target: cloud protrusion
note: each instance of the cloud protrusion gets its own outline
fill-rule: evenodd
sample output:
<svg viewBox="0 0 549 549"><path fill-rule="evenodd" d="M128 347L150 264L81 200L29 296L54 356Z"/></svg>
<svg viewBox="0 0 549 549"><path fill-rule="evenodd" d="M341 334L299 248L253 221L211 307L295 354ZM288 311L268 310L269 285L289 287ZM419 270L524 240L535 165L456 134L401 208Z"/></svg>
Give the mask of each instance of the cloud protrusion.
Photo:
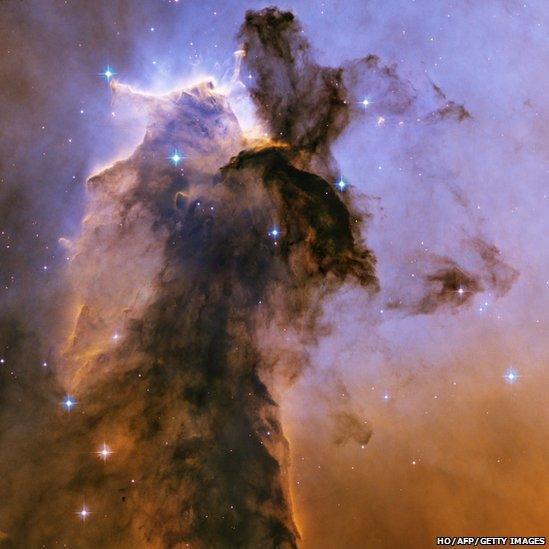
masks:
<svg viewBox="0 0 549 549"><path fill-rule="evenodd" d="M248 87L262 118L268 122L273 139L280 140L294 148L327 155L329 143L339 135L349 121L346 90L343 84L343 68L320 67L313 59L309 42L304 36L300 25L293 13L282 11L276 8L266 8L259 11L251 11L247 13L239 34L245 53L244 64L251 77Z"/></svg>
<svg viewBox="0 0 549 549"><path fill-rule="evenodd" d="M333 440L336 445L342 445L351 442L364 446L368 443L372 435L372 428L368 420L361 418L358 414L348 410L340 410L332 413L333 423Z"/></svg>
<svg viewBox="0 0 549 549"><path fill-rule="evenodd" d="M478 237L461 243L462 258L459 262L451 257L432 254L426 256L422 252L413 260L414 268L413 279L421 285L415 288L408 297L402 296L386 304L387 309L398 309L415 314L431 314L441 310L454 311L473 304L475 295L486 292L497 298L504 296L510 289L518 277L519 272L505 262L496 246L487 244L482 238Z"/></svg>

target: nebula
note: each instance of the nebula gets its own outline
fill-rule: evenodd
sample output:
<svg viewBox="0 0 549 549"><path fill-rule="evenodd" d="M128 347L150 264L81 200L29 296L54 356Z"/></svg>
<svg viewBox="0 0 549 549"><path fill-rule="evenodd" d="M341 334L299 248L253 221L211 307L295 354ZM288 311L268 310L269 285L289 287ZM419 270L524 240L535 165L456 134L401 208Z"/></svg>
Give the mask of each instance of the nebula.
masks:
<svg viewBox="0 0 549 549"><path fill-rule="evenodd" d="M67 329L64 348L52 351L56 367L43 373L39 383L23 377L21 387L35 395L35 406L21 417L21 425L35 425L22 435L10 429L12 413L4 412L0 428L17 452L0 466L12 495L0 521L0 538L9 547L51 546L63 541L73 547L299 547L300 541L289 483L290 452L278 403L284 384L291 385L309 363L305 344L320 339L331 328L322 321L324 302L343 287L356 289L365 310L377 307L383 280L376 271L376 258L366 239L369 215L352 183L343 179L331 147L365 105L364 93L380 98L372 110L384 113L379 125L391 118L415 118L425 125L468 124L475 115L433 84L421 90L373 53L332 68L319 65L295 15L275 8L247 12L237 38L243 49L242 70L251 76L248 88L259 123L269 131L262 139L245 134L227 96L210 81L163 95L137 91L115 79L110 84L113 97L148 113L145 136L132 153L87 179L87 209L77 238L62 240L69 260L66 269L67 296L60 325ZM470 306L475 295L489 289L498 298L509 291L520 274L478 230L462 238L459 258L428 252L413 258L417 289L383 302L384 310L405 317L457 310ZM346 397L347 389L331 379L337 393L346 396L330 406L334 445L366 447L376 430ZM25 333L13 319L1 325L15 354L37 358L37 335ZM21 392L1 390L1 410L15 410ZM282 343L275 334L293 333L297 340ZM16 460L23 452L31 459L18 470ZM27 479L35 474L40 479L30 487ZM48 410L36 418L35 409ZM71 517L81 507L78 521Z"/></svg>
<svg viewBox="0 0 549 549"><path fill-rule="evenodd" d="M314 303L349 275L364 286L375 285L372 255L358 243L354 228L357 222L330 184L318 176L293 167L291 146L257 146L229 157L243 142L237 124L224 100L206 85L162 99L155 110L144 140L131 157L89 180L91 200L82 236L75 246L74 276L83 287L83 304L69 354L74 382L87 401L99 403L86 412L89 432L116 432L115 439L128 439L137 454L136 487L123 505L135 508L132 525L152 545L169 546L183 542L198 542L206 546L295 546L297 536L286 491L286 446L275 403L261 378L264 361L254 339L254 325L275 315L287 323L306 316L308 329L314 330ZM179 144L187 157L182 168L166 160L173 142ZM104 350L115 333L120 341L110 353ZM158 493L144 508L137 502ZM122 471L119 482L122 487L128 471Z"/></svg>
<svg viewBox="0 0 549 549"><path fill-rule="evenodd" d="M296 547L299 536L293 522L287 487L287 446L278 417L277 406L260 374L267 367L254 336L256 324L276 318L279 327L301 321L304 330L314 331L318 302L349 276L364 287L376 287L373 257L356 236L360 217L350 211L330 181L297 167L301 150L311 140L277 137L276 143L246 147L238 123L223 97L207 84L157 99L136 94L136 101L147 104L151 118L143 143L127 158L88 180L90 201L79 240L66 244L74 256L70 271L78 301L83 303L63 362L62 377L85 415L66 428L65 441L84 437L99 444L106 432L122 466L111 466L104 482L90 456L78 466L73 462L61 481L64 500L74 485L80 493L94 493L89 504L114 523L101 534L93 532L87 542L113 543L112 530L121 544L137 539L149 546L175 546L184 542L206 547ZM50 537L42 526L24 532L25 515L15 537L31 543L52 542L60 533L52 529ZM182 167L168 158L175 143L184 151ZM112 90L131 95L130 90L114 83ZM49 522L59 505L48 503ZM269 369L277 366L270 356ZM41 515L34 508L35 522Z"/></svg>

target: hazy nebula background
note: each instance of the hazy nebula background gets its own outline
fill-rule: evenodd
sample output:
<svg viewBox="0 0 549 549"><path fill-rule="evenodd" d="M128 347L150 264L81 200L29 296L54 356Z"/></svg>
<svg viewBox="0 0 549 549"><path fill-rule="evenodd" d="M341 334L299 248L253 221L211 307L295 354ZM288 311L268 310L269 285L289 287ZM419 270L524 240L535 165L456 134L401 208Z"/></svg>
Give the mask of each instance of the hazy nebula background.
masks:
<svg viewBox="0 0 549 549"><path fill-rule="evenodd" d="M544 1L486 0L294 1L277 5L292 12L303 27L289 41L302 52L304 39L310 42L310 63L251 42L261 62L246 62L240 50L252 34L239 34L247 11L268 7L262 2L3 0L0 6L0 539L8 547L41 546L232 547L199 527L188 540L158 533L180 510L170 508L172 480L182 477L167 454L150 450L157 433L140 428L163 414L203 432L212 427L211 415L187 417L174 393L144 406L146 396L123 388L116 365L131 356L131 372L160 332L133 327L131 338L82 314L80 297L85 294L114 318L133 307L158 326L172 296L181 305L203 281L188 265L189 277L178 275L178 261L151 245L183 228L158 205L158 218L132 225L123 240L93 230L114 203L128 206L126 191L137 189L138 204L154 203L155 188L145 186L170 168L172 119L179 107L200 117L213 92L219 94L220 132L204 143L188 132L183 167L192 185L202 185L244 148L243 137L284 141L291 152L289 163L325 179L357 222L349 248L332 247L339 225L329 234L329 266L306 252L272 268L275 290L268 292L269 312L244 358L273 362L250 381L260 394L257 417L275 427L275 439L268 450L282 470L268 468L272 478L253 466L264 458L242 446L234 497L249 505L248 489L276 493L282 505L261 506L259 526L237 539L242 547L360 548L429 547L439 535L545 535L549 517L548 431L549 179L549 105L546 96L549 49L549 5ZM253 192L263 164L246 168L245 194L211 195L209 199L239 212L244 200L265 204ZM138 282L158 275L158 264L172 270L156 309L149 309L148 295L132 294ZM167 149L164 165L155 160L146 176L137 156L147 126L155 131L151 152ZM347 92L343 113L321 110L337 93L317 75L331 74ZM192 102L167 106L159 96L211 81L214 88L198 87ZM213 480L201 473L186 480L195 495ZM172 392L171 380L144 367L143 376ZM108 436L113 453L104 463L96 453ZM245 257L255 265L255 240L245 247ZM77 405L68 413L62 402L74 392ZM282 98L291 98L277 113L268 106ZM216 453L200 446L187 451L208 457ZM100 334L78 347L77 334ZM132 482L142 473L144 485L132 495ZM273 199L273 211L284 212L287 203ZM148 231L159 219L165 233ZM94 180L107 192L93 195ZM195 332L211 336L207 323ZM142 446L128 436L139 431ZM347 260L362 260L363 271ZM262 529L271 520L282 527ZM211 506L227 502L212 496ZM89 505L89 518L77 513Z"/></svg>

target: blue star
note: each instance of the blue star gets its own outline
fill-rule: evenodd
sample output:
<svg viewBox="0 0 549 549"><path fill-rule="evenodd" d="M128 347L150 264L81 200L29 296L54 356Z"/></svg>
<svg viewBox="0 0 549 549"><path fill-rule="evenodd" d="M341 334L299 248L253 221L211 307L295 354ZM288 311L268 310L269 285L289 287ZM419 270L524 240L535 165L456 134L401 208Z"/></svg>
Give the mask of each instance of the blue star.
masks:
<svg viewBox="0 0 549 549"><path fill-rule="evenodd" d="M277 228L273 228L269 233L270 236L276 239L280 234L279 230Z"/></svg>
<svg viewBox="0 0 549 549"><path fill-rule="evenodd" d="M174 165L177 166L183 159L184 158L182 154L176 149L169 158Z"/></svg>
<svg viewBox="0 0 549 549"><path fill-rule="evenodd" d="M102 76L106 78L107 81L111 81L110 80L116 73L112 68L111 70L110 66L107 66L107 67L101 74Z"/></svg>
<svg viewBox="0 0 549 549"><path fill-rule="evenodd" d="M74 399L69 395L67 395L67 396L63 402L63 406L68 410L69 412L76 403L75 399Z"/></svg>
<svg viewBox="0 0 549 549"><path fill-rule="evenodd" d="M344 191L347 185L347 184L342 178L338 181L337 186L340 191Z"/></svg>

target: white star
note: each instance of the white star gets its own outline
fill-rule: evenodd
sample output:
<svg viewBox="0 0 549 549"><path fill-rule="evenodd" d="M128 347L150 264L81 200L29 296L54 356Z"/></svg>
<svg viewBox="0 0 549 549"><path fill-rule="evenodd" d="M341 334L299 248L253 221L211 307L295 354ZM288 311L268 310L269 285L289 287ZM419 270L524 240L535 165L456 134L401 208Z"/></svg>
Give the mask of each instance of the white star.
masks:
<svg viewBox="0 0 549 549"><path fill-rule="evenodd" d="M96 452L99 457L105 461L106 461L108 457L112 454L112 452L108 446L104 443L100 450Z"/></svg>
<svg viewBox="0 0 549 549"><path fill-rule="evenodd" d="M81 510L80 509L77 513L83 522L84 521L85 521L88 516L89 516L90 512L86 506L84 505Z"/></svg>
<svg viewBox="0 0 549 549"><path fill-rule="evenodd" d="M513 368L509 368L503 376L507 383L512 384L516 382L520 376L519 375Z"/></svg>

